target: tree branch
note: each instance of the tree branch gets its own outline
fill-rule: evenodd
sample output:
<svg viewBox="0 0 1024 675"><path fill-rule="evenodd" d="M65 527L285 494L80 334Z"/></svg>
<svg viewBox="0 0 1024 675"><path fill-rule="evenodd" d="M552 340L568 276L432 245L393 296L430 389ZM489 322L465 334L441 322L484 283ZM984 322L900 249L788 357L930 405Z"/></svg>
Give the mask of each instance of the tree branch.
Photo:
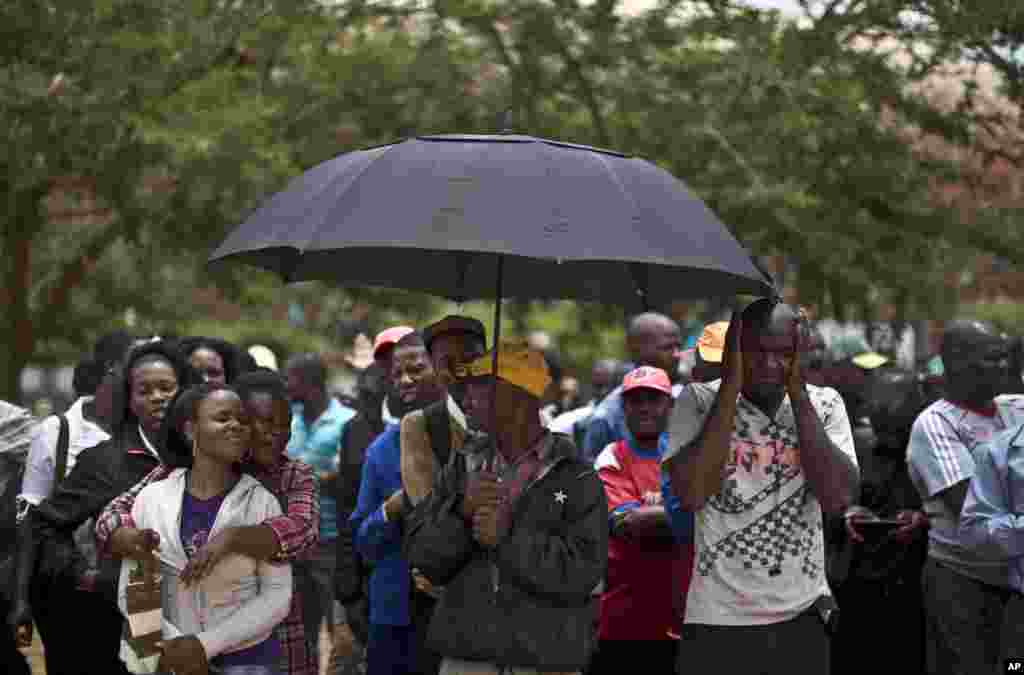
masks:
<svg viewBox="0 0 1024 675"><path fill-rule="evenodd" d="M131 236L140 231L144 224L144 219L140 217L127 218L118 216L86 242L73 258L63 264L53 283L40 294L43 300L36 317L36 340L52 335L58 329L67 313L67 307L74 289L81 284L93 265L119 238Z"/></svg>
<svg viewBox="0 0 1024 675"><path fill-rule="evenodd" d="M608 127L592 84L585 74L582 64L573 55L566 41L559 36L557 25L552 32L559 52L563 58L570 73L577 86L578 90L589 113L596 132L599 144L605 147L610 147L612 142Z"/></svg>

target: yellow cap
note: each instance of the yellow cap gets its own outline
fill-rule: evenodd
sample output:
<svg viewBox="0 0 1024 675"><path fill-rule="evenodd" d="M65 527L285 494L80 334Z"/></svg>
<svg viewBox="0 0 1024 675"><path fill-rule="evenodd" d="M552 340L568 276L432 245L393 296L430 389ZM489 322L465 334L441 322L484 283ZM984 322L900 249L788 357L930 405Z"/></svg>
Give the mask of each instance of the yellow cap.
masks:
<svg viewBox="0 0 1024 675"><path fill-rule="evenodd" d="M722 363L724 351L726 340L726 336L729 326L729 322L725 321L721 321L706 325L696 344L696 346L701 358L708 363Z"/></svg>
<svg viewBox="0 0 1024 675"><path fill-rule="evenodd" d="M531 349L523 341L502 341L499 351L497 377L527 392L538 399L543 397L552 380L549 374L546 362L541 352ZM456 367L456 375L461 378L478 377L492 375L493 355L492 351L467 364Z"/></svg>

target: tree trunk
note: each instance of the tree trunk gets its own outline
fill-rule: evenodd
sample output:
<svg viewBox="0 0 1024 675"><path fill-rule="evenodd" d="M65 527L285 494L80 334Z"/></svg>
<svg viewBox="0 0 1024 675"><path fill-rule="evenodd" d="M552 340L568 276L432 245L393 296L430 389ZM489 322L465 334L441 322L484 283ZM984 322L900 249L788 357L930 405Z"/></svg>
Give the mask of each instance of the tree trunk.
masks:
<svg viewBox="0 0 1024 675"><path fill-rule="evenodd" d="M17 350L12 347L11 335L5 329L0 336L0 399L12 403L18 403L20 399L20 373L27 364L27 359Z"/></svg>
<svg viewBox="0 0 1024 675"><path fill-rule="evenodd" d="M33 350L33 328L28 306L28 276L27 272L30 268L30 242L28 238L8 231L16 236L7 236L5 248L10 252L7 262L5 280L7 298L3 329L0 333L0 399L16 402L20 399L19 385L21 371L28 362Z"/></svg>
<svg viewBox="0 0 1024 675"><path fill-rule="evenodd" d="M0 399L15 402L20 400L20 379L21 373L35 352L35 334L34 323L29 304L29 296L31 288L32 252L32 240L34 233L40 230L43 224L40 216L38 191L31 190L20 194L10 194L8 217L3 230L3 239L6 261L3 278L5 307L0 334Z"/></svg>

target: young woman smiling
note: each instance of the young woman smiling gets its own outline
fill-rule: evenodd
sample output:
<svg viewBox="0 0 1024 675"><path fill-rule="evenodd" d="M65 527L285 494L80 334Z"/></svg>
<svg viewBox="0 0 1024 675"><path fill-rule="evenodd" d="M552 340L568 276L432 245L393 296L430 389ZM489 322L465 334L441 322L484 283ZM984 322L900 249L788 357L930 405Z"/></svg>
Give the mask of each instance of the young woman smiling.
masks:
<svg viewBox="0 0 1024 675"><path fill-rule="evenodd" d="M278 675L282 647L273 630L288 616L292 593L291 565L270 563L237 553L226 554L201 577L187 573L190 563L211 538L230 527L257 525L282 513L277 499L254 478L239 471L251 437L240 397L232 388L206 384L186 392L179 403L189 412L184 431L194 447L191 468L177 468L166 479L148 485L138 494L131 511L131 526L120 537L155 544L161 572L163 638L157 671L185 674L215 670L225 675ZM136 561L124 561L119 588L119 604L124 611L128 604L128 583Z"/></svg>
<svg viewBox="0 0 1024 675"><path fill-rule="evenodd" d="M258 524L224 528L193 556L183 574L184 578L202 579L227 555L238 553L258 560L293 563L293 592L291 612L275 632L284 650L280 670L289 675L319 675L317 644L305 631L303 620L311 606L302 599L309 595L304 565L298 563L317 545L319 505L318 491L311 467L301 462L289 460L284 453L290 433L290 411L282 377L272 371L258 370L240 376L234 387L242 400L252 434L250 449L241 470L251 475L276 496L284 513ZM178 400L165 422L162 444L168 463L160 466L129 491L112 501L97 520L96 533L99 547L118 557L143 558L155 547L132 527L131 514L137 496L148 485L168 478L176 469L192 467L192 444L184 438L184 426L190 416L186 401Z"/></svg>

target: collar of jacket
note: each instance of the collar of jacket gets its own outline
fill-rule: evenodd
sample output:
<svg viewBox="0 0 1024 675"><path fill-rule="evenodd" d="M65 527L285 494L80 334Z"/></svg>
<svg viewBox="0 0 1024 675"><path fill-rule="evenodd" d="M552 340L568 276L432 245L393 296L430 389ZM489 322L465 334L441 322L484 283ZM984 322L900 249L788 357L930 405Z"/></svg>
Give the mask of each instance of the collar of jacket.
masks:
<svg viewBox="0 0 1024 675"><path fill-rule="evenodd" d="M547 432L541 442L541 446L537 450L541 465L538 478L562 460L577 459L577 452L575 446L571 443L566 435ZM489 435L467 439L466 443L455 451L468 457L476 458L483 454L493 452L493 444Z"/></svg>

